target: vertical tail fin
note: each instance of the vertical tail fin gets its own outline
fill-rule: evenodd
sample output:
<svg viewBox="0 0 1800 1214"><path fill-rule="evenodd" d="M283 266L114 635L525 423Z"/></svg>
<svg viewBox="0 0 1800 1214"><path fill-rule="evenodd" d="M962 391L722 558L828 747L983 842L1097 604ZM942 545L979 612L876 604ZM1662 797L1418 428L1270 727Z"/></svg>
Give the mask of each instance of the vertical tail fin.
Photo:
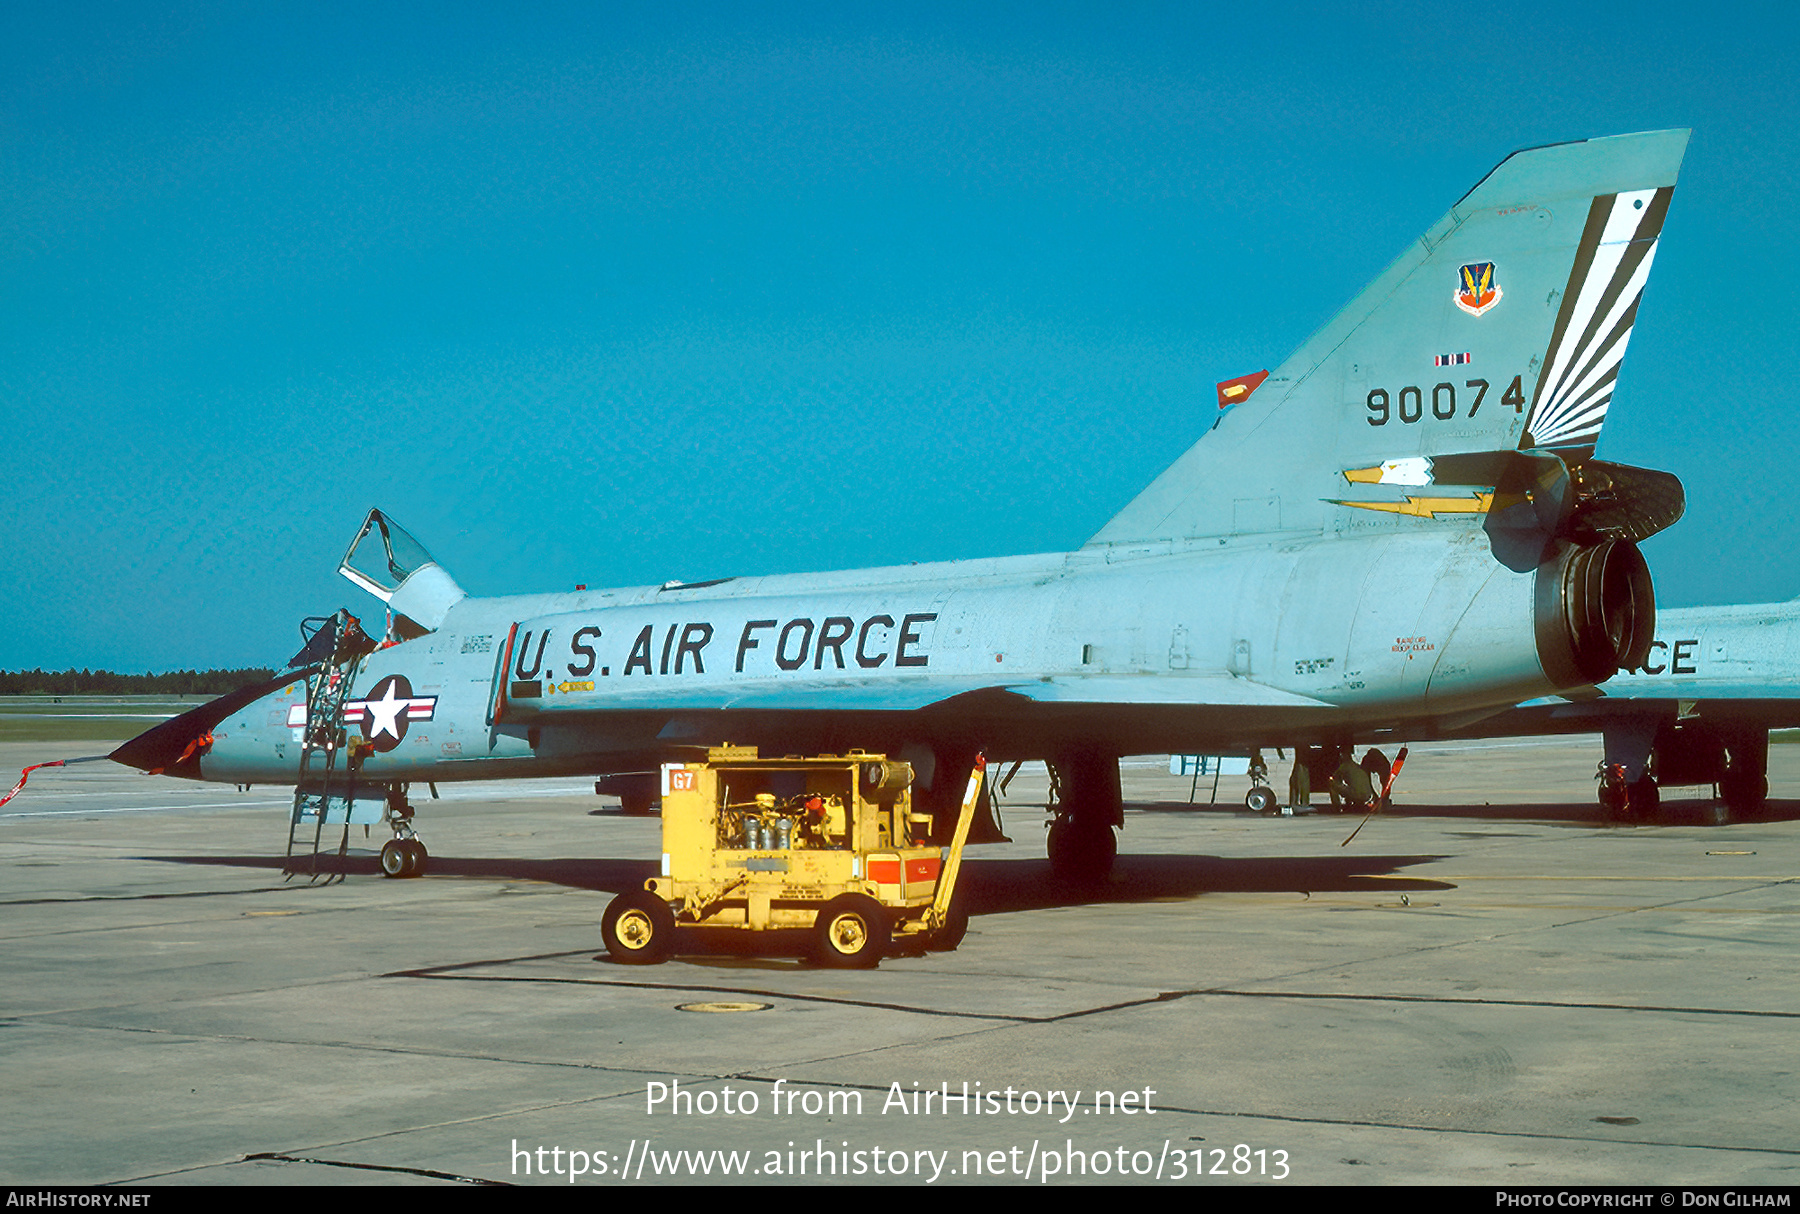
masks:
<svg viewBox="0 0 1800 1214"><path fill-rule="evenodd" d="M1679 130L1596 139L1519 151L1502 162L1355 299L1288 358L1246 402L1222 413L1212 429L1088 542L1102 544L1273 532L1314 532L1400 525L1408 518L1480 517L1493 497L1465 486L1405 495L1403 488L1432 484L1431 459L1443 455L1546 447L1571 459L1590 456L1603 424L1689 134Z"/></svg>

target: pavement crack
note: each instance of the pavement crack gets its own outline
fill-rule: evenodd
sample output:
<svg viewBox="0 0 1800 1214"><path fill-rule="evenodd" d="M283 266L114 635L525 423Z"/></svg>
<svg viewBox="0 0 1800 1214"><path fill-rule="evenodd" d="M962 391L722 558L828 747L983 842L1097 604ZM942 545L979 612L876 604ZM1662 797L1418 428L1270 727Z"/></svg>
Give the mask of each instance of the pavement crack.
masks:
<svg viewBox="0 0 1800 1214"><path fill-rule="evenodd" d="M1170 991L1047 1015L1033 1015L934 1008L891 1002L787 992L769 989L680 983L632 982L606 979L445 973L444 969L400 971L382 976L469 981L599 986L650 991L691 992L804 1002L895 1012L941 1018L1035 1025L1052 1024L1197 997L1265 998L1327 1001L1507 1007L1792 1019L1800 1019L1800 1012L1691 1006L1420 995L1201 988Z"/></svg>
<svg viewBox="0 0 1800 1214"><path fill-rule="evenodd" d="M507 1182L467 1176L414 1167L383 1165L268 1152L244 1155L239 1162L251 1162L268 1161L306 1164L409 1175L478 1186L505 1186Z"/></svg>
<svg viewBox="0 0 1800 1214"><path fill-rule="evenodd" d="M1154 1002L1201 996L1355 1002L1536 1008L1560 1010L1579 1010L1788 1019L1800 1019L1800 1012L1770 1010L1715 1008L1675 1005L1652 1005L1552 1000L1499 999L1454 996L1383 994L1350 994L1337 992L1256 991L1216 988L1210 989L1167 993Z"/></svg>
<svg viewBox="0 0 1800 1214"><path fill-rule="evenodd" d="M372 1043L292 1038L263 1035L219 1033L126 1025L105 1025L59 1020L53 1017L33 1017L28 1023L34 1026L53 1025L61 1029L98 1033L141 1034L183 1040L214 1042L231 1042L370 1054L382 1054L406 1057L440 1058L526 1067L539 1067L593 1072L635 1074L643 1072L642 1067L604 1065L580 1061L512 1057L472 1051ZM7 1020L0 1019L0 1025L9 1024Z"/></svg>
<svg viewBox="0 0 1800 1214"><path fill-rule="evenodd" d="M1157 1113L1177 1113L1297 1125L1322 1125L1393 1130L1441 1135L1454 1134L1496 1138L1645 1147L1786 1156L1800 1156L1800 1148L1791 1148L1696 1142L1672 1142L1638 1138L1624 1138L1592 1134L1578 1134L1434 1125L1367 1118L1335 1118L1263 1113L1241 1110L1205 1109L1169 1106L1157 1108Z"/></svg>
<svg viewBox="0 0 1800 1214"><path fill-rule="evenodd" d="M229 897L294 891L308 886L279 885L244 889L183 891L160 893L104 895L84 895L68 897L48 897L0 900L0 906L15 906L134 902L200 898Z"/></svg>
<svg viewBox="0 0 1800 1214"><path fill-rule="evenodd" d="M723 994L825 1004L874 1010L893 1011L924 1016L1018 1023L1044 1023L1075 1014L1087 1014L1087 1010L1050 1017L1041 1017L993 1012L959 1011L888 1002L778 991L764 988L747 988L702 984L635 982L603 979L521 975L452 974L427 970L393 972L382 976L422 979L505 983L534 983L607 987L634 990Z"/></svg>

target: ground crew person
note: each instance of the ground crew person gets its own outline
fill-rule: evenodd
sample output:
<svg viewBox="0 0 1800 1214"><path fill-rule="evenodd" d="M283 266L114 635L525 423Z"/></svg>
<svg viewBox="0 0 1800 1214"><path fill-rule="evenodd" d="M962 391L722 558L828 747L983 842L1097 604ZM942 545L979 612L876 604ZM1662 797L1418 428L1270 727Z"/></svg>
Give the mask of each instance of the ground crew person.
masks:
<svg viewBox="0 0 1800 1214"><path fill-rule="evenodd" d="M1309 778L1321 780L1330 797L1330 802L1334 811L1341 811L1341 793L1340 784L1336 777L1338 769L1349 753L1349 747L1342 744L1333 744L1319 749L1320 762L1317 768L1309 773Z"/></svg>
<svg viewBox="0 0 1800 1214"><path fill-rule="evenodd" d="M1369 773L1352 758L1347 748L1343 753L1342 759L1331 780L1331 789L1335 799L1341 798L1347 811L1366 810L1375 799L1375 793Z"/></svg>
<svg viewBox="0 0 1800 1214"><path fill-rule="evenodd" d="M1375 792L1379 794L1386 788L1392 771L1392 765L1382 752L1372 746L1364 755L1361 765L1368 773ZM1381 808L1387 808L1390 802L1384 794L1381 799Z"/></svg>
<svg viewBox="0 0 1800 1214"><path fill-rule="evenodd" d="M1310 806L1310 793L1311 783L1309 765L1313 748L1309 746L1297 749L1296 756L1289 782L1289 807Z"/></svg>

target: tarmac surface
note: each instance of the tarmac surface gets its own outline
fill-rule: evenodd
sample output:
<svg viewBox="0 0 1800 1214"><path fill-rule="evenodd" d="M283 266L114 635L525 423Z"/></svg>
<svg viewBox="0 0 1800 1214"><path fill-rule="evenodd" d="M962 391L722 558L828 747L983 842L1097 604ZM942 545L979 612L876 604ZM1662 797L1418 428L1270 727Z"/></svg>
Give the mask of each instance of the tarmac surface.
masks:
<svg viewBox="0 0 1800 1214"><path fill-rule="evenodd" d="M1397 784L1395 810L1367 821L1322 812L1263 819L1242 809L1243 777L1195 783L1154 759L1128 762L1118 869L1098 888L1057 884L1043 858L1042 777L1021 773L1002 809L1013 844L975 848L966 869L973 927L956 953L889 957L874 971L819 970L795 958L792 938L764 938L755 956L703 949L652 968L615 965L600 950L597 923L607 900L654 872L659 822L623 816L585 780L414 788L431 870L420 880L384 880L358 827L344 881L282 880L287 790L192 785L99 763L40 772L0 814L0 1184L761 1183L958 1183L1783 1185L1800 1180L1799 980L1800 746L1771 747L1771 811L1759 821L1703 826L1706 790L1669 790L1672 824L1606 825L1593 801L1596 738L1416 747ZM0 774L105 744L0 742Z"/></svg>

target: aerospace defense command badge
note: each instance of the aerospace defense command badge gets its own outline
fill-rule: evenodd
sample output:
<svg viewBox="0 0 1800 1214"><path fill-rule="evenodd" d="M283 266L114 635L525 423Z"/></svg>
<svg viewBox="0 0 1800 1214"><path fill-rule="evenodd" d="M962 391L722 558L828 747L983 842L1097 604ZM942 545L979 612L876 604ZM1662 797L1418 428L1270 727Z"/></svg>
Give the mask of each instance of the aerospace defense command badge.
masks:
<svg viewBox="0 0 1800 1214"><path fill-rule="evenodd" d="M1495 282L1495 264L1490 262L1463 265L1459 272L1459 288L1454 297L1457 306L1472 315L1481 316L1502 299L1502 292Z"/></svg>

